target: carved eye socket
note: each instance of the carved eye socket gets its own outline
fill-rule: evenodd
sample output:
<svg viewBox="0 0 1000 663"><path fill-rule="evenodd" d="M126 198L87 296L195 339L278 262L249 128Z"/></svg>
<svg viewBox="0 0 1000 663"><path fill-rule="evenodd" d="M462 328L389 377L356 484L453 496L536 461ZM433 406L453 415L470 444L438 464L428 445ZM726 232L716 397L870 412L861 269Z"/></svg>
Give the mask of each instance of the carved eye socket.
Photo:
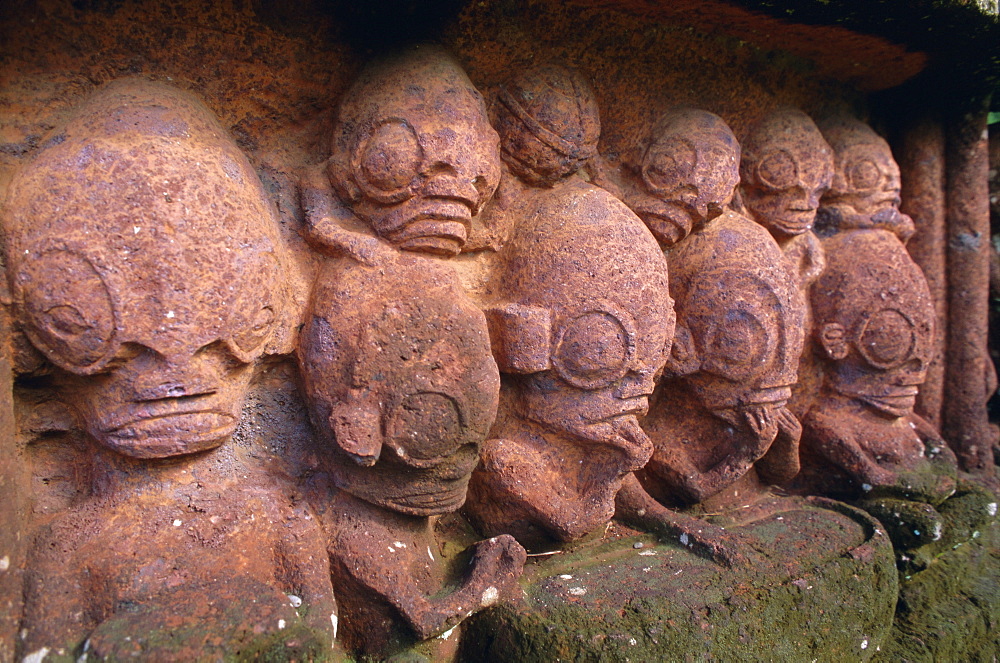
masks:
<svg viewBox="0 0 1000 663"><path fill-rule="evenodd" d="M643 177L648 187L655 192L664 192L688 181L696 164L697 153L694 147L688 140L678 137L672 137L652 146L647 154L643 167Z"/></svg>
<svg viewBox="0 0 1000 663"><path fill-rule="evenodd" d="M876 188L880 183L882 179L882 174L877 165L871 159L861 159L850 166L848 170L848 177L851 187L858 191L866 191Z"/></svg>
<svg viewBox="0 0 1000 663"><path fill-rule="evenodd" d="M89 374L100 370L115 352L114 333L115 317L111 295L101 276L87 258L75 253L56 249L23 266L16 280L21 294L24 330L32 342L55 364L69 371L80 374Z"/></svg>
<svg viewBox="0 0 1000 663"><path fill-rule="evenodd" d="M626 374L635 351L635 337L622 320L610 313L601 311L590 311L570 321L563 329L552 359L553 366L566 382L583 389L597 389L614 383Z"/></svg>
<svg viewBox="0 0 1000 663"><path fill-rule="evenodd" d="M393 412L387 427L387 442L395 449L397 454L404 462L410 459L412 465L426 466L428 461L445 460L466 443L464 427L459 407L453 398L442 393L430 392L421 392L408 396Z"/></svg>
<svg viewBox="0 0 1000 663"><path fill-rule="evenodd" d="M769 350L769 337L766 326L750 311L737 309L733 309L727 312L720 324L714 325L705 338L704 360L703 365L705 370L731 380L741 380L753 377L756 372L762 368Z"/></svg>
<svg viewBox="0 0 1000 663"><path fill-rule="evenodd" d="M778 191L790 188L798 183L798 171L796 161L790 153L784 150L776 150L762 159L757 168L757 178L763 185Z"/></svg>
<svg viewBox="0 0 1000 663"><path fill-rule="evenodd" d="M423 158L423 153L414 130L409 124L401 120L391 120L379 126L365 144L359 158L358 167L361 176L368 185L384 192L396 192L409 186L418 175Z"/></svg>
<svg viewBox="0 0 1000 663"><path fill-rule="evenodd" d="M916 339L914 326L910 319L897 310L883 309L870 317L859 338L859 351L872 365L881 368L890 368L901 363L910 357L913 351Z"/></svg>

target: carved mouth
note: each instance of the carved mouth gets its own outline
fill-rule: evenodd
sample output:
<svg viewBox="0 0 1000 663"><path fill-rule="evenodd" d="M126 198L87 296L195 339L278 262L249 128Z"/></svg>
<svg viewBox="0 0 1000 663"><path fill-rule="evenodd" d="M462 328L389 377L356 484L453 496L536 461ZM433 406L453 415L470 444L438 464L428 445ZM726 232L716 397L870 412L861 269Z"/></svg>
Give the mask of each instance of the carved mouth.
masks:
<svg viewBox="0 0 1000 663"><path fill-rule="evenodd" d="M464 203L449 199L424 201L423 209L405 222L395 231L389 234L387 238L404 250L419 251L440 255L451 256L457 255L466 242L468 235L468 228L472 218L472 209Z"/></svg>
<svg viewBox="0 0 1000 663"><path fill-rule="evenodd" d="M390 500L395 505L402 507L409 512L418 512L422 515L429 515L453 512L461 508L466 499L470 476L468 474L457 481L441 481L439 486L434 486L434 489L426 492L402 495L395 497Z"/></svg>
<svg viewBox="0 0 1000 663"><path fill-rule="evenodd" d="M139 458L159 458L197 452L216 447L235 432L238 422L233 415L215 410L198 410L139 416L108 430L100 437L103 443L124 454Z"/></svg>
<svg viewBox="0 0 1000 663"><path fill-rule="evenodd" d="M909 414L915 405L916 396L919 392L919 387L915 385L902 385L887 389L888 393L875 395L862 395L862 400L879 411L897 418Z"/></svg>
<svg viewBox="0 0 1000 663"><path fill-rule="evenodd" d="M764 388L753 393L746 401L746 405L770 405L779 408L785 406L791 397L791 390L790 386L782 386L780 387Z"/></svg>

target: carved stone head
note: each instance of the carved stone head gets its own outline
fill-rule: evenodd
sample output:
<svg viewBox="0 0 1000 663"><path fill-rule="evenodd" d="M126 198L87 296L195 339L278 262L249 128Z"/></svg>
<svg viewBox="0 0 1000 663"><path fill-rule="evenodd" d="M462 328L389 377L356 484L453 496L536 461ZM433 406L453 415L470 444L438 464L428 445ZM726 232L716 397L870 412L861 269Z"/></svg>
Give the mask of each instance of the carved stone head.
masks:
<svg viewBox="0 0 1000 663"><path fill-rule="evenodd" d="M14 177L6 204L7 260L18 326L60 372L59 377L92 436L101 444L131 457L148 458L182 455L218 446L236 429L252 362L264 353L290 351L286 280L289 269L280 241L277 217L252 167L205 106L188 93L149 81L127 80L105 87Z"/></svg>
<svg viewBox="0 0 1000 663"><path fill-rule="evenodd" d="M668 294L667 264L651 235L624 205L598 188L588 188L588 195L570 199L538 216L533 224L524 224L512 238L498 292L505 300L487 312L500 371L521 376L517 397L524 417L555 433L619 448L627 458L625 474L646 462L652 446L638 428L636 417L645 415L656 377L667 359L674 326L673 304Z"/></svg>
<svg viewBox="0 0 1000 663"><path fill-rule="evenodd" d="M816 125L805 113L795 109L785 108L775 111L758 121L743 142L743 154L740 166L742 200L751 217L766 228L779 240L805 233L812 228L821 196L829 188L833 175L833 154Z"/></svg>
<svg viewBox="0 0 1000 663"><path fill-rule="evenodd" d="M823 241L829 264L811 291L816 342L830 365L826 373L827 385L837 392L855 399L886 418L896 418L910 414L933 354L934 310L925 278L895 234L879 229L842 232Z"/></svg>
<svg viewBox="0 0 1000 663"><path fill-rule="evenodd" d="M732 200L739 178L740 146L728 125L719 116L703 110L688 108L678 108L669 111L659 119L639 153L642 157L635 163L627 164L630 177L624 184L622 192L624 201L645 223L663 247L669 247L686 237L691 232L722 213Z"/></svg>
<svg viewBox="0 0 1000 663"><path fill-rule="evenodd" d="M708 411L738 428L746 428L745 414L757 410L777 409L785 405L797 380L797 371L803 345L804 303L783 265L781 251L769 235L744 217L730 211L669 254L673 294L676 300L677 328L669 369L684 382Z"/></svg>
<svg viewBox="0 0 1000 663"><path fill-rule="evenodd" d="M550 187L560 180L574 173L587 161L596 155L600 131L600 124L597 103L590 85L578 71L554 64L548 64L524 72L501 87L494 109L495 123L501 138L501 157L515 175L533 186Z"/></svg>
<svg viewBox="0 0 1000 663"><path fill-rule="evenodd" d="M882 227L895 233L905 242L914 232L913 220L898 211L900 203L900 171L887 142L867 125L852 117L837 117L820 124L823 135L834 151L834 175L831 186L822 199L822 205L817 221L817 229L831 231L858 228Z"/></svg>
<svg viewBox="0 0 1000 663"><path fill-rule="evenodd" d="M344 96L340 106L332 143L329 176L339 195L377 234L402 249L448 256L458 254L466 242L470 222L496 190L500 175L499 138L488 122L484 101L457 63L439 48L421 45L396 56L376 62L365 69Z"/></svg>
<svg viewBox="0 0 1000 663"><path fill-rule="evenodd" d="M394 262L387 262L376 268L353 263L328 266L321 274L313 295L310 319L303 331L299 357L313 421L320 435L331 444L335 479L340 488L368 502L411 515L424 516L454 511L464 503L470 475L477 464L479 448L496 416L500 378L492 357L484 315L465 296L450 272L404 253Z"/></svg>

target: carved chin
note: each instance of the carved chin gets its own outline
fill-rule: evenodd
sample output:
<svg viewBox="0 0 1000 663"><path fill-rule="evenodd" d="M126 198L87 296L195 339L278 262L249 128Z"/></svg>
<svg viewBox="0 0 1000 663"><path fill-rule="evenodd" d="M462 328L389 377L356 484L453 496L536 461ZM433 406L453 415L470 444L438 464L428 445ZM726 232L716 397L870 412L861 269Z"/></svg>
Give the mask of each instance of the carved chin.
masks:
<svg viewBox="0 0 1000 663"><path fill-rule="evenodd" d="M781 218L772 220L770 225L775 229L786 235L800 235L810 230L813 226L815 220L816 212L815 208L808 210L788 210L784 212Z"/></svg>
<svg viewBox="0 0 1000 663"><path fill-rule="evenodd" d="M859 399L877 413L888 418L895 419L906 416L912 413L916 398L915 394L903 394L891 396L860 396Z"/></svg>
<svg viewBox="0 0 1000 663"><path fill-rule="evenodd" d="M234 433L238 423L237 418L230 414L214 411L203 411L138 418L94 436L100 443L124 455L136 458L163 458L199 452L218 447Z"/></svg>

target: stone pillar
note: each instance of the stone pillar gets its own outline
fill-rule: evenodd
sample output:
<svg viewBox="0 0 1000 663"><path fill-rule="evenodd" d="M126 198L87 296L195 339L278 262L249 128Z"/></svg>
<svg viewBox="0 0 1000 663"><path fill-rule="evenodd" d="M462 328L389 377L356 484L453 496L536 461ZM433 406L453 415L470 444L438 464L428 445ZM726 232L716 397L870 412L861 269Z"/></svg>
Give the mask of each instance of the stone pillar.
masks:
<svg viewBox="0 0 1000 663"><path fill-rule="evenodd" d="M995 384L995 378L987 350L988 324L989 245L990 237L989 218L987 114L985 105L951 120L947 129L947 237L949 325L945 396L942 412L942 433L956 453L964 470L984 474L992 465L993 430L988 421L986 402Z"/></svg>
<svg viewBox="0 0 1000 663"><path fill-rule="evenodd" d="M902 178L901 210L913 219L917 230L906 246L911 256L924 272L934 304L937 325L935 343L937 350L917 400L916 411L936 426L940 426L945 376L945 359L948 329L948 310L945 181L945 138L942 124L929 117L923 117L908 123L901 137L898 158Z"/></svg>

